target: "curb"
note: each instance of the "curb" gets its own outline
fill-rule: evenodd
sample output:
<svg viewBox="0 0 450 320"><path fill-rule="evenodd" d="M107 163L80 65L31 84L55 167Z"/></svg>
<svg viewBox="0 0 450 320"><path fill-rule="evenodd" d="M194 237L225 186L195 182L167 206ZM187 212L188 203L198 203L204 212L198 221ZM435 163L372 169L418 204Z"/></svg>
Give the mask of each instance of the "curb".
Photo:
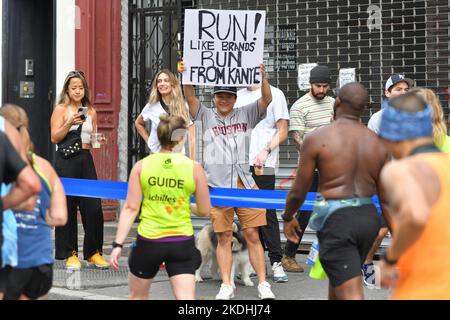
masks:
<svg viewBox="0 0 450 320"><path fill-rule="evenodd" d="M101 295L94 293L85 292L60 288L52 288L49 293L49 300L126 300L128 299L113 296Z"/></svg>

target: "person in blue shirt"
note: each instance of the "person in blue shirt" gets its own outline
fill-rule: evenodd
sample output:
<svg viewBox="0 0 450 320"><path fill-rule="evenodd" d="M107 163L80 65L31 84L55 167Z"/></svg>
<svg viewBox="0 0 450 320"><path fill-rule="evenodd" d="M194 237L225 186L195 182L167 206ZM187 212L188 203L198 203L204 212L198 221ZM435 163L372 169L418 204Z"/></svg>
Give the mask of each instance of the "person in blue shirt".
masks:
<svg viewBox="0 0 450 320"><path fill-rule="evenodd" d="M26 202L13 208L14 214L17 222L18 244L18 265L10 270L6 278L6 284L4 295L4 300L29 299L41 299L45 297L51 288L53 279L53 252L52 227L64 225L67 221L67 211L66 200L62 184L54 169L47 160L33 153L33 145L28 130L28 118L26 112L20 107L13 105L5 105L0 110L0 114L14 126L18 129L28 154L27 162L31 165L34 171L39 178L42 186L41 190L36 196L34 209L29 210Z"/></svg>

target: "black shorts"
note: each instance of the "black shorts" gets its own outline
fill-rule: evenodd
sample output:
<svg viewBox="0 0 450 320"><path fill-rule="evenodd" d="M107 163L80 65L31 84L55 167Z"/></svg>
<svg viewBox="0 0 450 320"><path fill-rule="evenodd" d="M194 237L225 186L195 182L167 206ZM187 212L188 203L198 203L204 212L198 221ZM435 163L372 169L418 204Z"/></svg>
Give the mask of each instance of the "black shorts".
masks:
<svg viewBox="0 0 450 320"><path fill-rule="evenodd" d="M6 289L6 286L9 273L10 273L11 267L8 266L4 268L0 268L0 293L4 293Z"/></svg>
<svg viewBox="0 0 450 320"><path fill-rule="evenodd" d="M347 207L336 210L327 220L322 230L317 233L319 244L319 256L322 266L330 280L331 286L336 287L357 276L361 276L361 266L365 260L368 253L371 248L380 228L380 220L375 206L371 204L357 207Z"/></svg>
<svg viewBox="0 0 450 320"><path fill-rule="evenodd" d="M22 269L15 268L9 269L7 275L6 274L7 279L4 292L4 300L17 300L22 294L31 299L37 299L47 294L50 290L52 286L53 276L53 264L46 264L37 267Z"/></svg>
<svg viewBox="0 0 450 320"><path fill-rule="evenodd" d="M150 242L138 238L135 245L132 250L129 257L129 266L130 272L138 278L151 279L157 274L160 264L165 262L165 267L169 276L170 277L181 274L190 274L194 275L201 263L201 255L199 251L196 247L194 238L190 240L174 242Z"/></svg>

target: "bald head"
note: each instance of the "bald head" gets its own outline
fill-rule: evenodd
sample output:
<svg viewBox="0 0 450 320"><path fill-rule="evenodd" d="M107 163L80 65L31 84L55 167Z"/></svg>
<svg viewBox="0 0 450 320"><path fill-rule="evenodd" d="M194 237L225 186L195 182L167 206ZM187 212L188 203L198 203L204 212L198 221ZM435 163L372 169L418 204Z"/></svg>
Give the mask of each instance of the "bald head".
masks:
<svg viewBox="0 0 450 320"><path fill-rule="evenodd" d="M358 83L350 83L343 86L339 91L338 97L341 105L349 108L360 113L363 111L368 102L368 92L366 88L362 84Z"/></svg>

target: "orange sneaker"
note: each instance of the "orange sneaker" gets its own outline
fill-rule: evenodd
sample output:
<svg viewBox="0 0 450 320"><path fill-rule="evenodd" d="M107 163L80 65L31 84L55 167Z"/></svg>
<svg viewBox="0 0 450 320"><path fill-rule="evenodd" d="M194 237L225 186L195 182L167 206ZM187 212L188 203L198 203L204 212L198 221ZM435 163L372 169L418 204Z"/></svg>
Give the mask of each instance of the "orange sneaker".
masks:
<svg viewBox="0 0 450 320"><path fill-rule="evenodd" d="M66 259L66 269L69 270L80 270L81 268L81 263L78 258L78 255L76 251L72 251L72 256Z"/></svg>
<svg viewBox="0 0 450 320"><path fill-rule="evenodd" d="M88 257L87 263L88 261L88 266L94 266L95 268L102 269L107 269L110 267L110 263L106 261L102 254L103 253L97 252L96 253L89 258Z"/></svg>

